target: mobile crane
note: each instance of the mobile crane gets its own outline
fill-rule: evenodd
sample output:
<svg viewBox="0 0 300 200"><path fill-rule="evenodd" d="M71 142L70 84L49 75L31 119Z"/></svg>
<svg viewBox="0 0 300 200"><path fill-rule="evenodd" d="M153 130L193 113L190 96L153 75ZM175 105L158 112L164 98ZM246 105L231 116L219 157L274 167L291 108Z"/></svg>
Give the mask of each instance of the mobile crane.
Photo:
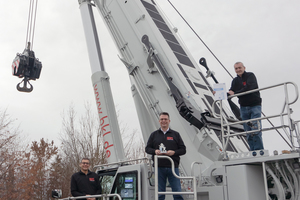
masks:
<svg viewBox="0 0 300 200"><path fill-rule="evenodd" d="M159 113L163 111L169 112L172 121L171 127L181 133L182 138L187 148L187 154L181 157L180 170L180 177L191 176L193 181L182 180L182 190L187 193L183 195L184 199L219 200L238 200L289 199L300 200L299 188L300 176L299 149L295 143L300 141L298 122L291 119L290 105L298 99L298 90L296 85L292 83L284 83L272 87L286 87L290 84L295 87L296 98L291 102L287 96L282 113L273 117L288 117L288 125L283 124L279 126L267 129L282 129L288 134L291 145L291 151L287 154L270 156L268 150L253 151L249 152L248 144L243 136L244 132L240 121L233 115L231 111L222 105L222 101L214 101L213 90L200 68L168 22L154 0L79 0L80 8L92 72L92 77L101 128L103 132L104 143L108 164L95 166L101 180L105 178L111 180L110 196L116 195L110 198L132 199L136 200L157 199L158 195L153 178L153 166L147 162L136 164L132 161L125 160L121 139L109 84L109 78L104 67L94 19L92 7L96 7L100 13L119 51L121 60L127 69L131 82L131 89L141 127L143 139L146 143L151 132L157 128ZM172 195L167 195L165 199L171 199ZM269 118L264 116L261 120ZM140 160L149 161L145 158ZM266 131L261 127L261 131ZM260 88L264 90L269 88Z"/></svg>

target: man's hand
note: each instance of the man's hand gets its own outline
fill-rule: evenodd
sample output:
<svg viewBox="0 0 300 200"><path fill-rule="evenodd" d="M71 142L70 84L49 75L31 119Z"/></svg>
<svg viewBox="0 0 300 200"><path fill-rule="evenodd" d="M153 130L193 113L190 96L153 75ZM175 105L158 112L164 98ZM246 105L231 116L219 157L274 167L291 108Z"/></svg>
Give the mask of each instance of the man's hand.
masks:
<svg viewBox="0 0 300 200"><path fill-rule="evenodd" d="M165 153L161 153L160 150L156 149L158 150L155 150L155 154L158 155L162 155L173 156L175 153L175 151L171 150L169 150Z"/></svg>
<svg viewBox="0 0 300 200"><path fill-rule="evenodd" d="M228 93L230 95L234 95L234 93L231 89Z"/></svg>
<svg viewBox="0 0 300 200"><path fill-rule="evenodd" d="M157 149L156 151L155 149L155 154L158 155L164 155L160 152L161 151Z"/></svg>
<svg viewBox="0 0 300 200"><path fill-rule="evenodd" d="M173 156L175 153L176 152L172 150L168 150L166 154L166 155L171 156Z"/></svg>

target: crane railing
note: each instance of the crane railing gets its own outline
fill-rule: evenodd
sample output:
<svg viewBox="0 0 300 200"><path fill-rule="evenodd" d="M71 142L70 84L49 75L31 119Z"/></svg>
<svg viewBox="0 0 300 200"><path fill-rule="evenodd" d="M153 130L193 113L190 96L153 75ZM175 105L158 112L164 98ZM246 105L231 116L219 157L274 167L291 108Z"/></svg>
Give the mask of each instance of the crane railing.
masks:
<svg viewBox="0 0 300 200"><path fill-rule="evenodd" d="M232 122L228 122L227 118L224 116L223 111L222 104L222 100L215 100L212 106L212 115L216 118L221 118L221 126L222 142L225 159L226 155L226 151L230 137L258 132L259 131L267 131L276 129L283 129L290 141L292 150L295 150L294 139L292 138L296 137L299 144L300 144L299 125L299 121L293 121L291 117L291 110L290 105L294 104L298 99L299 96L298 87L295 83L291 82L285 82L283 83L274 85L267 87L256 89L249 91L229 96L228 98L232 98L237 97L248 94L273 88L283 86L284 88L285 100L282 111L279 114L252 119L240 121ZM264 120L266 119L270 119L273 118L280 118L281 122L281 126L275 126L267 128L262 128L259 122L257 129L253 130L236 133L230 130L230 126L239 124L250 123L254 121ZM287 89L288 84L294 86L295 92L295 99L292 101L289 100L288 91L288 87ZM217 102L219 102L220 108L220 114L215 113L215 109ZM284 125L284 116L288 116L288 125ZM228 130L225 132L224 127ZM293 131L295 132L295 136L293 135ZM225 142L225 137L227 139ZM289 133L288 130L286 130L289 129Z"/></svg>
<svg viewBox="0 0 300 200"><path fill-rule="evenodd" d="M93 170L100 170L111 167L115 166L118 167L124 165L133 164L131 163L145 162L149 162L150 164L150 159L148 157L144 157L142 158L127 160L116 162L106 164L96 165L93 167Z"/></svg>
<svg viewBox="0 0 300 200"><path fill-rule="evenodd" d="M103 194L99 195L94 195L86 196L70 197L65 198L61 199L58 200L67 200L80 199L93 198L97 198L102 197L103 199L104 200L109 200L110 197L116 197L120 200L122 200L121 196L118 194Z"/></svg>
<svg viewBox="0 0 300 200"><path fill-rule="evenodd" d="M194 196L194 200L197 200L196 180L197 179L193 176L187 177L178 176L175 172L175 169L173 160L168 156L163 156L155 155L154 157L155 175L155 200L158 200L158 196L161 195L192 195ZM179 179L190 179L192 180L193 188L193 192L185 191L187 192L159 192L158 189L158 159L167 159L171 162L171 166L172 172L175 177Z"/></svg>

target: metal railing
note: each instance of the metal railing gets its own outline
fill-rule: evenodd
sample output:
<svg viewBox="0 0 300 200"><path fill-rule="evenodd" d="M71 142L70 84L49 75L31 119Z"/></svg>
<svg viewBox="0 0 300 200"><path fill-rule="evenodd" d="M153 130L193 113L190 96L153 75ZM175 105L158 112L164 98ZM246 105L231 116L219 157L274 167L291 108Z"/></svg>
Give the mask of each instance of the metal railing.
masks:
<svg viewBox="0 0 300 200"><path fill-rule="evenodd" d="M197 200L196 180L194 176L188 177L183 177L179 176L175 173L175 169L173 160L168 156L161 156L155 155L154 157L155 175L155 200L158 200L159 195L194 195L194 200ZM171 164L171 166L172 172L175 177L179 179L192 179L193 188L193 192L159 192L158 189L158 159L166 159L170 160Z"/></svg>
<svg viewBox="0 0 300 200"><path fill-rule="evenodd" d="M70 197L65 198L61 199L58 200L68 200L79 199L94 198L103 197L104 199L105 200L109 200L110 197L116 197L120 200L122 200L121 196L118 194L102 194L100 195L94 195L86 196Z"/></svg>
<svg viewBox="0 0 300 200"><path fill-rule="evenodd" d="M150 162L150 159L148 157L144 157L142 158L134 159L130 160L126 160L112 163L97 165L96 164L93 168L94 170L99 168L104 169L106 168L104 167L115 166L121 166L129 163L132 162L145 161Z"/></svg>
<svg viewBox="0 0 300 200"><path fill-rule="evenodd" d="M281 113L276 115L266 116L258 118L241 121L233 122L228 122L227 118L223 114L222 100L214 100L212 107L212 115L216 118L221 118L221 127L222 141L224 156L226 156L226 151L229 141L230 137L258 132L259 131L267 131L276 129L283 129L289 139L291 143L292 150L295 150L295 147L293 138L296 137L299 144L300 144L299 125L299 121L294 122L291 117L291 112L290 105L294 104L298 99L299 96L298 87L295 83L291 82L287 82L278 84L267 87L257 89L237 94L229 96L228 98L232 98L256 92L273 88L283 86L285 95L285 101ZM230 126L240 124L272 118L277 118L279 117L281 121L281 126L275 126L267 128L262 128L261 126L254 130L241 132L237 133L233 133L230 129ZM294 87L296 96L294 100L290 102L289 99L287 86L289 83ZM215 112L215 108L218 101L219 102L220 108L220 113L219 115ZM288 125L284 125L284 116L288 116ZM228 128L227 129L227 134L225 134L224 127ZM295 131L296 136L293 136L293 131ZM298 131L295 129L297 124ZM225 143L225 138L228 138L226 141ZM288 127L289 133L287 130Z"/></svg>

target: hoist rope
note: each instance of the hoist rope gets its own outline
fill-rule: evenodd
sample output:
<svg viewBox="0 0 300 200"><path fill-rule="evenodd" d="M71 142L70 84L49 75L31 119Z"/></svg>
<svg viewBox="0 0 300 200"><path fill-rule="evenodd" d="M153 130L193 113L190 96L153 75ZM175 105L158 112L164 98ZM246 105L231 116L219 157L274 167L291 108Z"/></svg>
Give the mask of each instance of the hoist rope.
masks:
<svg viewBox="0 0 300 200"><path fill-rule="evenodd" d="M25 48L27 48L28 43L30 43L30 47L29 45L30 50L32 50L34 37L34 33L36 17L37 8L37 4L38 0L34 1L36 0L30 0L29 12L28 17L27 31L26 38Z"/></svg>
<svg viewBox="0 0 300 200"><path fill-rule="evenodd" d="M208 50L215 58L224 69L229 75L229 77L230 75L232 79L234 77L231 74L222 63L212 51L201 38L192 27L181 14L170 1L171 0L167 0L174 9L180 16L189 27L194 33L203 44Z"/></svg>
<svg viewBox="0 0 300 200"><path fill-rule="evenodd" d="M232 78L234 78L224 65L222 63L212 51L206 44L202 39L196 32L192 27L187 21L176 8L170 1L171 0L167 0L174 9L183 20L188 26L196 36L203 44L213 56L219 63L223 68L229 75ZM292 147L279 131L276 129L275 129L276 131L288 145L292 148ZM267 119L267 120L271 125L271 126L275 127L273 123L269 120L271 119ZM267 116L262 112L262 114L265 118Z"/></svg>

